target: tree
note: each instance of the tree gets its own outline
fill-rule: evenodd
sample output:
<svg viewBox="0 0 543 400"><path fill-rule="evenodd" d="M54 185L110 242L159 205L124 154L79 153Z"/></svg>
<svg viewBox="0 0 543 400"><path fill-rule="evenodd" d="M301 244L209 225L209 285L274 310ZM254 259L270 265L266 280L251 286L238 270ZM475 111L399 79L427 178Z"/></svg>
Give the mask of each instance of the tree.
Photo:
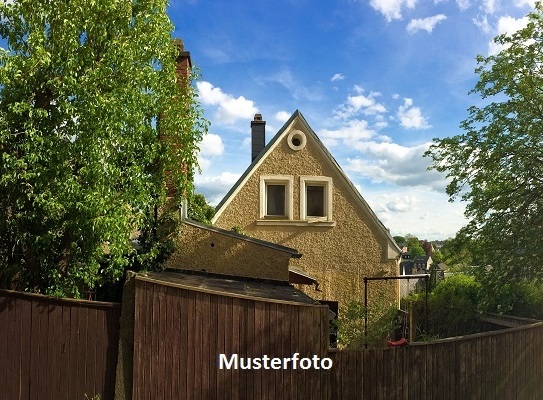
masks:
<svg viewBox="0 0 543 400"><path fill-rule="evenodd" d="M468 117L460 124L465 133L435 141L426 154L433 159L433 168L446 173L450 181L446 190L453 200L457 195L467 202L466 215L470 221L464 232L475 242L473 257L479 272L487 284L498 287L512 280L519 281L543 277L541 261L543 257L543 143L542 138L543 124L543 6L539 1L529 15L527 26L512 34L496 36L495 41L502 49L499 53L487 57L477 56L479 80L470 93L480 95L483 100L482 106L470 106Z"/></svg>
<svg viewBox="0 0 543 400"><path fill-rule="evenodd" d="M190 219L208 224L211 224L211 220L215 214L215 208L207 203L204 195L195 192L188 203L188 215Z"/></svg>
<svg viewBox="0 0 543 400"><path fill-rule="evenodd" d="M422 247L418 238L408 234L406 237L407 244L407 248L413 259L417 256L425 256L426 254L425 250Z"/></svg>
<svg viewBox="0 0 543 400"><path fill-rule="evenodd" d="M394 236L393 238L398 246L398 247L402 248L401 247L405 246L406 242L406 239L402 236Z"/></svg>
<svg viewBox="0 0 543 400"><path fill-rule="evenodd" d="M150 230L156 219L156 210L165 200L165 169L181 193L192 193L191 175L196 163L197 146L207 126L201 115L192 87L176 83L175 66L176 49L169 36L173 26L166 13L166 0L78 0L64 1L18 0L0 3L0 35L7 43L7 49L0 50L0 154L0 282L22 289L61 295L77 296L82 285L93 287L103 281L119 279L134 252L129 241L134 232ZM157 121L161 114L160 131L168 140L159 140Z"/></svg>

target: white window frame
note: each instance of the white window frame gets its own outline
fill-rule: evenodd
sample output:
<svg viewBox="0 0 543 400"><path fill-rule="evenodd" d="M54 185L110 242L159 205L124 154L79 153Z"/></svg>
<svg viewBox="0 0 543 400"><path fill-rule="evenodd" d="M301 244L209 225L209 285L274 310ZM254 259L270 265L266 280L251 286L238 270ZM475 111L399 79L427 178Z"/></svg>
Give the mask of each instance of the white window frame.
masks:
<svg viewBox="0 0 543 400"><path fill-rule="evenodd" d="M331 177L315 176L300 176L300 219L310 222L333 222L333 213L332 215L333 207L332 201L333 195L333 181ZM307 186L324 186L324 212L325 216L321 217L317 217L307 216L307 207L306 200Z"/></svg>
<svg viewBox="0 0 543 400"><path fill-rule="evenodd" d="M293 220L293 186L294 178L290 175L260 175L260 213L259 218L263 219ZM285 216L267 215L267 188L265 187L269 184L276 185L285 185Z"/></svg>

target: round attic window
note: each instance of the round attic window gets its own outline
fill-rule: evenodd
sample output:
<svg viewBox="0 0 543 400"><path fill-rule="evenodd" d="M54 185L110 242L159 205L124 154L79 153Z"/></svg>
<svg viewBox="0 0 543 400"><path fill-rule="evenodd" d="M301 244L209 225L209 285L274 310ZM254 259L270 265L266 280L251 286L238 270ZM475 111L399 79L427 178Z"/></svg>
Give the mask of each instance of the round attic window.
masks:
<svg viewBox="0 0 543 400"><path fill-rule="evenodd" d="M304 148L307 140L305 135L302 131L298 130L293 130L293 132L292 130L288 136L287 141L287 142L289 146L292 150L298 151Z"/></svg>

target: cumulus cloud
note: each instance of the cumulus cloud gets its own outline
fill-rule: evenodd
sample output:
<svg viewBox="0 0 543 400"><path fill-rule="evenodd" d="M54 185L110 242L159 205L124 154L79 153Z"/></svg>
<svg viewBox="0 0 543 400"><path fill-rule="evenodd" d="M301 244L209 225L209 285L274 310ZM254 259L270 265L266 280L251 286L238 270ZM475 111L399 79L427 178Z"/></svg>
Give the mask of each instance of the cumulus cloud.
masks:
<svg viewBox="0 0 543 400"><path fill-rule="evenodd" d="M411 147L403 146L396 143L386 142L367 141L369 142L358 142L353 146L362 153L362 157L351 158L347 160L346 170L359 175L376 183L389 182L402 186L414 187L415 186L428 186L436 190L444 190L446 184L442 175L435 171L428 171L427 169L431 164L430 160L422 156L431 143L426 143Z"/></svg>
<svg viewBox="0 0 543 400"><path fill-rule="evenodd" d="M278 121L283 123L287 121L290 118L291 114L285 111L279 111L274 115L274 119Z"/></svg>
<svg viewBox="0 0 543 400"><path fill-rule="evenodd" d="M410 8L411 9L415 7L417 0L370 0L370 4L372 8L381 13L387 20L389 22L395 19L402 19L402 10L406 8Z"/></svg>
<svg viewBox="0 0 543 400"><path fill-rule="evenodd" d="M203 177L199 175L195 177L195 184L196 190L204 195L210 204L215 205L219 203L227 192L235 183L241 175L229 172L222 172L220 175Z"/></svg>
<svg viewBox="0 0 543 400"><path fill-rule="evenodd" d="M354 146L357 142L370 139L377 135L377 132L369 126L368 122L364 120L350 120L347 125L335 130L326 130L326 129L319 131L318 135L327 147L333 147L341 143L350 146Z"/></svg>
<svg viewBox="0 0 543 400"><path fill-rule="evenodd" d="M404 98L404 104L400 106L397 115L400 120L400 124L404 127L408 129L427 129L431 127L428 123L426 119L423 115L419 107L413 106L413 100L409 98Z"/></svg>
<svg viewBox="0 0 543 400"><path fill-rule="evenodd" d="M338 108L335 112L336 117L344 119L349 119L361 113L365 115L374 115L387 112L387 109L383 104L376 101L377 97L381 96L381 93L377 92L371 92L367 95L364 94L364 89L359 86L355 86L354 89L356 95L348 97L346 102L340 106Z"/></svg>
<svg viewBox="0 0 543 400"><path fill-rule="evenodd" d="M497 25L496 35L505 34L510 35L519 30L527 26L529 19L525 17L517 19L509 16L503 16L499 18ZM492 42L489 42L488 49L489 56L490 55L496 54L505 49L505 47L496 43Z"/></svg>
<svg viewBox="0 0 543 400"><path fill-rule="evenodd" d="M331 79L332 82L335 82L336 81L345 79L345 76L344 75L340 73L336 73Z"/></svg>
<svg viewBox="0 0 543 400"><path fill-rule="evenodd" d="M215 122L227 124L232 124L241 119L248 119L252 118L254 114L258 112L258 108L256 108L253 101L249 100L242 96L236 98L229 94L224 93L221 88L215 87L210 83L205 81L197 82L197 86L199 93L199 99L203 105L216 106Z"/></svg>
<svg viewBox="0 0 543 400"><path fill-rule="evenodd" d="M199 165L202 169L206 169L210 167L211 163L210 158L221 156L224 152L224 145L220 136L213 134L209 133L204 136L200 144L200 151L198 155L198 161Z"/></svg>
<svg viewBox="0 0 543 400"><path fill-rule="evenodd" d="M465 208L464 203L453 203L447 202L447 194L430 191L420 188L410 188L408 197L403 187L397 189L389 189L385 192L366 192L364 197L381 220L391 231L392 235L400 235L413 234L422 239L443 239L454 236L459 229L468 222L463 216ZM441 207L435 207L438 203Z"/></svg>
<svg viewBox="0 0 543 400"><path fill-rule="evenodd" d="M204 136L200 144L200 154L204 156L221 156L224 152L224 146L221 137L218 135L209 133Z"/></svg>
<svg viewBox="0 0 543 400"><path fill-rule="evenodd" d="M420 30L424 30L429 33L431 33L437 24L447 19L447 17L443 14L439 14L434 16L425 18L415 19L411 20L407 26L407 31L410 33L414 33Z"/></svg>
<svg viewBox="0 0 543 400"><path fill-rule="evenodd" d="M396 196L389 201L385 203L387 209L393 212L397 212L402 213L410 211L417 211L417 206L418 200L415 196L405 195L400 196Z"/></svg>

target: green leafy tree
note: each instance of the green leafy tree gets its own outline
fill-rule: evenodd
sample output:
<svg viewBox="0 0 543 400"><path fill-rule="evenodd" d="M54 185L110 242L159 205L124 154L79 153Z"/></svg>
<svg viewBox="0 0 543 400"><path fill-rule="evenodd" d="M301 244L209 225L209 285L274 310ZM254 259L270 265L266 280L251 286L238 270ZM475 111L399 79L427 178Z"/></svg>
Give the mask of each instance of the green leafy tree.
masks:
<svg viewBox="0 0 543 400"><path fill-rule="evenodd" d="M198 193L194 193L191 197L188 203L188 215L190 219L208 224L211 224L211 220L215 214L215 209L213 206L209 205L204 195Z"/></svg>
<svg viewBox="0 0 543 400"><path fill-rule="evenodd" d="M423 247L422 247L418 238L411 235L407 235L406 237L407 243L407 248L410 254L412 259L417 256L424 256L427 254L426 253Z"/></svg>
<svg viewBox="0 0 543 400"><path fill-rule="evenodd" d="M52 294L77 296L82 285L93 287L106 280L118 280L134 252L129 239L138 230L144 232L156 228L156 212L165 200L165 169L180 193L191 193L197 146L207 126L201 115L192 87L176 82L175 68L176 48L169 37L174 26L166 15L166 0L72 0L68 1L19 0L11 2L0 2L0 35L8 45L0 54L0 284ZM166 140L159 140L157 116L166 116L160 120L160 130Z"/></svg>
<svg viewBox="0 0 543 400"><path fill-rule="evenodd" d="M502 49L499 53L486 57L477 55L479 81L470 93L479 95L483 99L480 106L469 107L469 116L461 124L464 133L443 139L437 139L426 154L433 158L433 168L446 173L450 181L446 190L453 200L457 195L467 202L466 215L471 221L464 231L475 243L474 260L485 283L497 288L509 282L543 277L542 261L543 257L543 140L543 6L539 1L535 6L535 10L528 15L528 25L513 34L496 36L495 41Z"/></svg>
<svg viewBox="0 0 543 400"><path fill-rule="evenodd" d="M406 239L402 236L394 236L393 238L398 246L401 247L403 247L406 243Z"/></svg>
<svg viewBox="0 0 543 400"><path fill-rule="evenodd" d="M462 272L468 274L472 274L472 267L474 264L473 257L473 253L475 249L475 245L468 234L466 234L465 229L461 229L454 238L447 239L440 250L442 255L442 260L447 266L449 272Z"/></svg>

